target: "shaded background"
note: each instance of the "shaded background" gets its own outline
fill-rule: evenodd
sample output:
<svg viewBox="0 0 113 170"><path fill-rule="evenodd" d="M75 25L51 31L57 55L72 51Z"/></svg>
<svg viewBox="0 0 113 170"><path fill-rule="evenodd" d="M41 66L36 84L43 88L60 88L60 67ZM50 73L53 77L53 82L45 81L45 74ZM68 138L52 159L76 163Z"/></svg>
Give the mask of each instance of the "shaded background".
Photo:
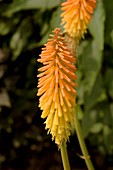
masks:
<svg viewBox="0 0 113 170"><path fill-rule="evenodd" d="M36 61L41 51L41 48L48 38L49 33L55 28L60 27L60 4L63 0L35 0L0 0L0 170L63 170L60 154L55 144L51 140L51 136L46 134L44 127L43 120L40 118L41 112L38 107L38 98L36 97L37 89L37 77L36 79L37 69L41 66ZM77 73L78 77L77 84L78 84L77 91L77 102L78 104L76 108L82 127L87 146L96 170L113 170L113 1L109 0L109 4L106 0L98 0L96 10L84 40L82 40L78 51L77 67L78 67ZM81 153L76 135L74 131L68 144L68 150L71 166L73 170L83 170L87 169L83 159L80 158Z"/></svg>

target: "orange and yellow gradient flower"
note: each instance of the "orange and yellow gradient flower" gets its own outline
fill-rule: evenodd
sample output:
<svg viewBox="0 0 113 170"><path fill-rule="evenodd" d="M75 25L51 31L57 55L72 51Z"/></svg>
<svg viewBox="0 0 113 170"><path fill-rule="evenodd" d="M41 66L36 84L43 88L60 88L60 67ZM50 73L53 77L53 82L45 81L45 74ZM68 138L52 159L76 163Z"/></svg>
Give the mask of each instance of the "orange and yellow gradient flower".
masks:
<svg viewBox="0 0 113 170"><path fill-rule="evenodd" d="M94 12L94 10L96 6L96 0L68 0L60 5L62 5L61 11L62 9L63 13L61 15L62 19L62 23L64 26L64 32L68 33L71 37L75 38L75 37L79 39L84 36L85 31L86 33L87 26L89 23L91 19L92 15Z"/></svg>
<svg viewBox="0 0 113 170"><path fill-rule="evenodd" d="M60 28L56 28L50 36L50 38L45 46L42 50L40 57L42 57L37 61L43 64L43 66L37 70L41 72L42 73L39 73L37 77L39 78L38 85L38 96L41 96L39 100L39 107L41 108L42 112L41 118L46 118L45 124L47 126L45 127L52 136L52 139L56 141L54 142L60 147L62 143L67 141L71 132L70 132L72 128L74 125L74 117L76 101L75 100L76 94L75 85L76 87L75 80L77 77L75 74L75 59L72 55L65 40L61 31Z"/></svg>

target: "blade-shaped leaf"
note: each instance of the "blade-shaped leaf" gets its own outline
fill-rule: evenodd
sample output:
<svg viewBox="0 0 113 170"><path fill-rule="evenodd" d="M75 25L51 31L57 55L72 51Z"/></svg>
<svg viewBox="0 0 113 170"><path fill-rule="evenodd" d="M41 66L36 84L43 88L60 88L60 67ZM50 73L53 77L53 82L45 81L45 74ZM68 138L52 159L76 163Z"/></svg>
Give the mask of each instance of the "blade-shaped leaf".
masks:
<svg viewBox="0 0 113 170"><path fill-rule="evenodd" d="M43 9L41 10L49 9L53 8L57 6L61 3L61 0L55 0L53 3L53 0L23 0L25 1L21 0L16 0L18 1L15 1L9 5L7 9L4 13L6 15L11 15L17 12L22 10L26 10L31 9L29 10L34 9Z"/></svg>

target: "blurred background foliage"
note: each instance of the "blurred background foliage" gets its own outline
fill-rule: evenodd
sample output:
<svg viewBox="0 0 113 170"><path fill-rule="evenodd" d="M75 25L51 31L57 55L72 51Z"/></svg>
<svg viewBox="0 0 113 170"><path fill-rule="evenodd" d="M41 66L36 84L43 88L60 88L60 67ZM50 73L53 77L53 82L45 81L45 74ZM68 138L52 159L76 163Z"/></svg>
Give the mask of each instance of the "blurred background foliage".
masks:
<svg viewBox="0 0 113 170"><path fill-rule="evenodd" d="M36 97L37 89L37 77L36 79L37 70L41 65L37 63L37 59L41 51L41 48L47 39L52 30L57 27L61 27L60 22L60 5L63 0L37 0L0 0L0 170L12 170L19 169L33 170L37 169L42 170L52 170L62 169L62 165L57 147L51 140L51 136L47 136L44 129L43 120L39 118L41 113L38 107L38 98ZM89 150L94 157L92 158L94 162L96 169L109 169L113 170L113 1L98 0L96 9L88 30L87 34L85 35L85 39L81 40L80 46L78 50L77 67L78 68L77 73L78 77L77 84L78 84L77 91L77 104L76 111L81 122L84 137L85 137ZM81 152L75 134L73 134L70 140L69 146L69 154L73 168L77 168L74 162L78 159L79 161L78 168L82 169L82 163L85 161L76 156L76 152Z"/></svg>

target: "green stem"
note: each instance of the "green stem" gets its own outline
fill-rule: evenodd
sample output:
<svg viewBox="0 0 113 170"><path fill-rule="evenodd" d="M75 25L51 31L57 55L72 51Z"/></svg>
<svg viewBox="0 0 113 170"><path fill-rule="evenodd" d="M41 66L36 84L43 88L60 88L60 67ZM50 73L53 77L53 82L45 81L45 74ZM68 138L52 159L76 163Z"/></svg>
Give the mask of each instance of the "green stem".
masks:
<svg viewBox="0 0 113 170"><path fill-rule="evenodd" d="M66 150L66 145L67 144L63 143L60 149L61 149L61 155L63 164L64 170L70 170L70 166L68 158L67 149Z"/></svg>
<svg viewBox="0 0 113 170"><path fill-rule="evenodd" d="M82 130L78 119L77 113L75 113L75 127L77 135L79 142L83 155L84 158L87 166L88 170L94 170L94 168L89 155L88 152L87 148L86 147L86 143L85 145L84 139L82 134Z"/></svg>

